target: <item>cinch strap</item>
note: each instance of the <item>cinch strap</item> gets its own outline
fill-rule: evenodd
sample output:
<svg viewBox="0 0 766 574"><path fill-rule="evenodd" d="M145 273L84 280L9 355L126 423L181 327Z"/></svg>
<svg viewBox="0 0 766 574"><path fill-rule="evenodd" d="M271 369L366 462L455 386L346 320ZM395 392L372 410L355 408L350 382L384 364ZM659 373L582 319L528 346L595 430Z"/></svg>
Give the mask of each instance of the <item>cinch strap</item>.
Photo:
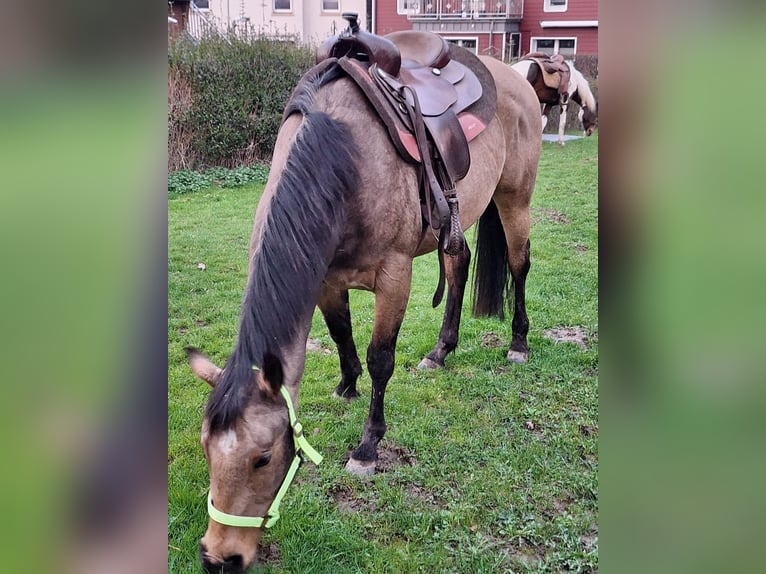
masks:
<svg viewBox="0 0 766 574"><path fill-rule="evenodd" d="M295 447L295 456L275 498L268 510L266 517L239 516L225 513L215 508L212 502L212 492L209 491L207 503L209 516L215 521L224 525L237 527L268 528L277 522L280 516L279 507L283 498L294 478L300 463L299 452L304 452L305 456L315 464L320 464L323 458L307 441L303 434L302 426L297 419L290 395L283 385L280 390L286 402L289 415L290 424L292 428Z"/></svg>

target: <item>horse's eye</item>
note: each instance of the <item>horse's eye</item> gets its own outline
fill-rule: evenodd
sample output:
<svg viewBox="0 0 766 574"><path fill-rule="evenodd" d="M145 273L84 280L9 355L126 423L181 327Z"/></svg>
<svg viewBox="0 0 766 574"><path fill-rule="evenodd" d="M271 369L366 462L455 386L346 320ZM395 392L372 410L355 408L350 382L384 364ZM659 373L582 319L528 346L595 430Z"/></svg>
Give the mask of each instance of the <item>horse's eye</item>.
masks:
<svg viewBox="0 0 766 574"><path fill-rule="evenodd" d="M266 465L270 462L271 458L271 454L267 454L260 457L254 461L253 466L254 469L262 467Z"/></svg>

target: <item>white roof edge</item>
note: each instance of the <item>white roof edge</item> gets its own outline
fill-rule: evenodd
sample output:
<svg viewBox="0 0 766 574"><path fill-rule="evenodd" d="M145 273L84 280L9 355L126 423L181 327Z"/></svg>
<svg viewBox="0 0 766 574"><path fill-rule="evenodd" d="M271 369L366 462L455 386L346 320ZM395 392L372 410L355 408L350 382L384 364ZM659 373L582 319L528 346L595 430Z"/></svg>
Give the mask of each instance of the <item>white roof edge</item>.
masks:
<svg viewBox="0 0 766 574"><path fill-rule="evenodd" d="M598 20L577 20L565 21L558 20L554 21L541 21L539 25L543 28L553 28L576 27L598 27Z"/></svg>

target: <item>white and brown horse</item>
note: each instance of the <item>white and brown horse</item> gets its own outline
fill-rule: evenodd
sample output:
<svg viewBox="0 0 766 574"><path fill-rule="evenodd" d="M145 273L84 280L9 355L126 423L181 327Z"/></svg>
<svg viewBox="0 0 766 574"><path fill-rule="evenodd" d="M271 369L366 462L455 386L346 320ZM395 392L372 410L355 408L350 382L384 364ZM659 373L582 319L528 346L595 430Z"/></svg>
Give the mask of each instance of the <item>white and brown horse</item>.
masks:
<svg viewBox="0 0 766 574"><path fill-rule="evenodd" d="M204 415L201 439L210 474L209 525L200 545L202 565L208 572L241 572L254 562L261 533L278 515L278 504L297 467L297 451L309 452L295 415L306 357L306 344L315 307L320 309L339 352L341 376L334 394L347 398L359 397L356 385L362 369L352 335L348 289L364 289L375 294L374 324L365 362L373 385L369 413L358 448L351 452L346 469L365 475L375 470L378 444L385 432L384 395L394 369L397 338L409 298L413 258L436 250L438 240L425 228L420 205L418 166L404 161L396 151L383 123L355 83L326 64L306 73L292 97L294 112L285 118L278 135L270 175L256 212L250 247L248 278L242 303L238 338L226 365L220 369L195 348L187 350L192 371L213 387ZM512 337L507 357L512 361L526 362L528 321L525 308L525 282L530 263L530 205L541 147L538 100L529 84L502 62L483 57L497 89L497 111L483 132L470 142L471 164L467 176L456 185L464 227L480 222L475 309L501 314L513 291ZM438 343L428 357L429 366L440 366L457 344L461 308L470 257L467 245L459 255L446 258L448 293L444 320Z"/></svg>
<svg viewBox="0 0 766 574"><path fill-rule="evenodd" d="M573 61L569 60L564 62L569 69L568 99L562 102L562 96L558 90L547 85L544 80L543 73L538 64L534 59L525 58L510 66L528 80L535 90L541 105L542 125L544 131L551 110L557 106L561 107L560 111L558 131L558 143L564 146L564 132L566 124L569 101L573 101L581 107L578 116L583 128L583 133L585 137L591 136L596 126L597 114L597 102L590 88L589 82L575 66Z"/></svg>

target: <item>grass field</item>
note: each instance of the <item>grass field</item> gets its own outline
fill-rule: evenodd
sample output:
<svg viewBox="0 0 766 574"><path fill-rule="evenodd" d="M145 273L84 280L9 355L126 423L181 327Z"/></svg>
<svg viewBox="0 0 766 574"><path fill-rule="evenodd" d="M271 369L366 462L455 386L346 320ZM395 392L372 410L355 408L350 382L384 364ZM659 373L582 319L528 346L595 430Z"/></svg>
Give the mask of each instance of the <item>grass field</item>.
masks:
<svg viewBox="0 0 766 574"><path fill-rule="evenodd" d="M367 480L344 472L348 452L358 444L369 405L370 382L365 371L359 382L362 399L348 405L330 396L339 379L338 356L318 311L310 335L316 349L308 353L298 416L325 460L318 468L306 462L282 504L282 519L263 536L261 572L319 573L456 572L466 573L590 571L598 570L598 400L597 201L598 136L560 146L544 142L533 206L532 265L527 283L530 359L527 365L511 365L504 359L510 339L510 321L471 318L466 300L458 351L447 359L446 370L424 373L414 368L436 340L444 307L430 307L438 271L434 255L415 260L413 291L398 343L395 370L385 398L388 430L381 445L382 471ZM209 388L190 374L183 351L185 344L200 347L221 365L233 347L246 271L249 236L260 185L231 190L212 189L169 199L168 322L169 364L169 572L200 572L197 543L206 528L207 469L199 444L199 430ZM368 292L351 292L351 305L355 340L362 353L370 339L373 298ZM573 336L583 344L555 341L555 334Z"/></svg>

